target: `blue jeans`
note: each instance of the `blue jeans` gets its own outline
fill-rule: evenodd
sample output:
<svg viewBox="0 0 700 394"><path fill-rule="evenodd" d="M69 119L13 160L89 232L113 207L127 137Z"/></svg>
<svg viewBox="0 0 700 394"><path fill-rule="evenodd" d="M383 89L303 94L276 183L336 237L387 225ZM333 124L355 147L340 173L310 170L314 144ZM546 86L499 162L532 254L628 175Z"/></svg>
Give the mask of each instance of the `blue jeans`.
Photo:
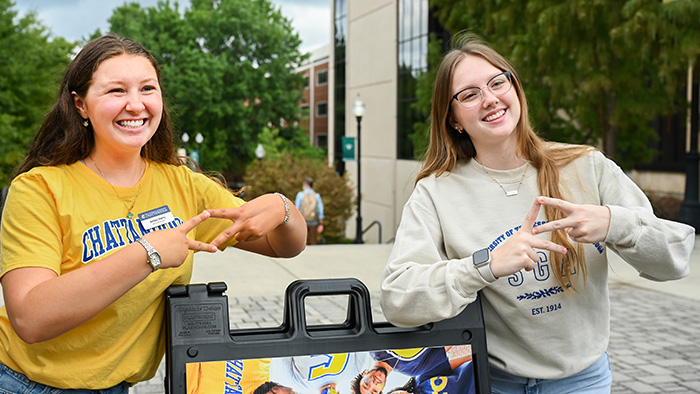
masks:
<svg viewBox="0 0 700 394"><path fill-rule="evenodd" d="M123 382L110 388L99 390L77 389L61 389L48 386L32 381L26 376L13 370L0 363L0 394L128 394L129 390L129 383Z"/></svg>
<svg viewBox="0 0 700 394"><path fill-rule="evenodd" d="M608 356L606 352L601 358L589 367L574 375L559 379L533 379L516 376L495 368L490 368L491 392L495 394L564 394L568 393L585 394L610 394L612 384L612 375Z"/></svg>

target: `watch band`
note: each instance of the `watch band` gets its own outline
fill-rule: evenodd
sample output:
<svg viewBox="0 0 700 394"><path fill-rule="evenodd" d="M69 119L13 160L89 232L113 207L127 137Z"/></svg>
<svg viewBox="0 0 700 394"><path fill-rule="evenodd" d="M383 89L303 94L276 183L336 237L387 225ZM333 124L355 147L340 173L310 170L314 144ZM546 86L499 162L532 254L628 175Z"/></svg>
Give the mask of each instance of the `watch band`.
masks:
<svg viewBox="0 0 700 394"><path fill-rule="evenodd" d="M150 243L144 238L140 238L136 240L146 249L148 256L148 262L151 266L153 271L154 272L158 270L161 264L160 255Z"/></svg>
<svg viewBox="0 0 700 394"><path fill-rule="evenodd" d="M484 248L476 251L472 255L472 263L477 269L482 278L491 284L497 280L490 267L491 259L490 249Z"/></svg>
<svg viewBox="0 0 700 394"><path fill-rule="evenodd" d="M494 275L490 267L490 262L488 263L477 267L477 268L479 272L483 279L490 283L494 283L497 279Z"/></svg>

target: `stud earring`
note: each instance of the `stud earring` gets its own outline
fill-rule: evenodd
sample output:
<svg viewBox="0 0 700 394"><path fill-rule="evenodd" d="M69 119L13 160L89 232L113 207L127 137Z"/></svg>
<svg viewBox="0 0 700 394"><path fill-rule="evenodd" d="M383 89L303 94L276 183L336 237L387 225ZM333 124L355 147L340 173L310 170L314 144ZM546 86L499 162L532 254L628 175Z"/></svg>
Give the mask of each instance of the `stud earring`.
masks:
<svg viewBox="0 0 700 394"><path fill-rule="evenodd" d="M89 119L84 119L83 124L82 122L83 126L87 128L89 125Z"/></svg>

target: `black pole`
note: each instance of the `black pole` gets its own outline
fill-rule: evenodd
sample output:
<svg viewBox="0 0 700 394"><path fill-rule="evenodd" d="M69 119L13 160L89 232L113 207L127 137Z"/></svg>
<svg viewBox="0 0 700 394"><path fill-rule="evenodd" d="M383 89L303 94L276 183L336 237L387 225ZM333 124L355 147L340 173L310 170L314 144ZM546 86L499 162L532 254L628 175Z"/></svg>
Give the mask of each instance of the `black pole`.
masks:
<svg viewBox="0 0 700 394"><path fill-rule="evenodd" d="M202 166L202 143L198 143L198 151L199 149L198 156L198 164L201 168Z"/></svg>
<svg viewBox="0 0 700 394"><path fill-rule="evenodd" d="M690 149L686 156L686 183L684 200L681 204L678 221L693 226L696 233L700 233L700 203L699 199L700 155L698 151L698 128L700 97L700 85L697 73L693 69L693 78L690 108Z"/></svg>
<svg viewBox="0 0 700 394"><path fill-rule="evenodd" d="M362 228L361 205L361 142L360 138L361 134L361 116L356 116L357 124L357 205L356 228L356 235L355 244L363 244L362 235Z"/></svg>

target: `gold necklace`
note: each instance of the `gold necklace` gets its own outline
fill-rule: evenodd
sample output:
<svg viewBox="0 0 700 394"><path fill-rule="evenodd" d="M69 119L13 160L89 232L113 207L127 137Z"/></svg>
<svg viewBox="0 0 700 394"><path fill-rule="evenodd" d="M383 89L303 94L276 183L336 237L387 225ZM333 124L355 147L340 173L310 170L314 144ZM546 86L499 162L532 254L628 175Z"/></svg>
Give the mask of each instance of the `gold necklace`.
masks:
<svg viewBox="0 0 700 394"><path fill-rule="evenodd" d="M493 176L483 164L474 158L474 159L480 166L483 170L493 181L499 185L499 186L504 192L507 197L509 197L517 195L526 175L527 166L524 166L523 174L517 187L515 190L507 191L501 183L497 180Z"/></svg>
<svg viewBox="0 0 700 394"><path fill-rule="evenodd" d="M141 189L141 183L139 180L139 187L132 203L130 207L126 204L119 194L116 189L106 178L104 174L98 166L94 159L95 158L89 158L92 160L93 164L98 171L101 176L111 187L116 195L127 209L127 213L126 217L131 220L135 215L131 212L140 193ZM144 167L141 178L145 172L145 163Z"/></svg>

